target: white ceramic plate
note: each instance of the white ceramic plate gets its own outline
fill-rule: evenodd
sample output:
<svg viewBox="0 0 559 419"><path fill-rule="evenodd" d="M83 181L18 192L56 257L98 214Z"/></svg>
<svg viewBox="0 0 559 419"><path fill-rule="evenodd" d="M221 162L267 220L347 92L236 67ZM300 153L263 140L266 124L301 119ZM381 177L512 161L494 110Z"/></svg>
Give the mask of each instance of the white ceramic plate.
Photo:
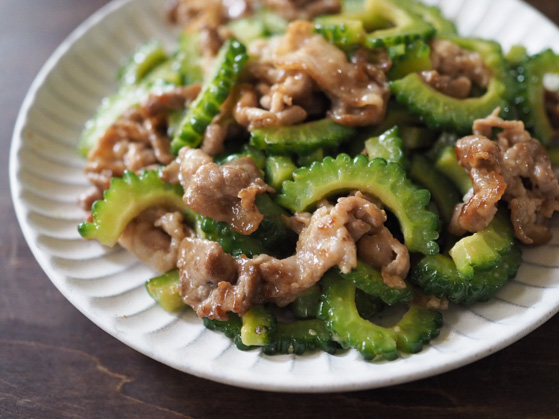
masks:
<svg viewBox="0 0 559 419"><path fill-rule="evenodd" d="M445 324L439 337L417 355L403 357L393 362L364 362L356 351L346 351L334 356L322 353L303 356L264 356L259 351L241 352L222 335L207 330L190 310L178 316L166 313L155 304L144 289L144 282L155 274L122 249L107 250L97 243L82 240L75 229L85 214L76 204L78 195L88 186L82 171L84 163L75 150L77 139L86 120L92 116L102 97L113 92L115 71L137 44L149 38L159 38L171 45L176 36L164 21L163 0L114 1L89 18L62 44L48 61L32 85L21 110L14 133L10 164L11 185L14 204L22 229L31 249L47 275L68 300L96 324L129 346L163 363L190 374L233 385L264 390L299 392L317 392L364 389L392 385L431 376L473 362L514 342L543 323L559 310L559 232L555 231L556 241L535 251L525 251L523 264L517 278L509 283L492 302L464 308L455 306L445 314ZM440 2L446 15L455 19L462 34L493 38L501 42L506 50L514 43L522 42L532 53L552 45L559 45L559 30L535 10L517 0L445 0Z"/></svg>

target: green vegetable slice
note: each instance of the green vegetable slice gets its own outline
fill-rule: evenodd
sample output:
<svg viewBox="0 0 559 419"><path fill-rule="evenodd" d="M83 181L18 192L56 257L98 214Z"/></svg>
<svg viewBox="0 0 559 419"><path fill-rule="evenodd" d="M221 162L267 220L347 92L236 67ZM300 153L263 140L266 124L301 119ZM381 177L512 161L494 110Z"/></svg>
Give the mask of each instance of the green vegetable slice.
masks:
<svg viewBox="0 0 559 419"><path fill-rule="evenodd" d="M338 146L343 142L349 140L355 132L353 128L342 126L329 119L324 119L290 126L262 128L251 131L250 145L271 153L307 153L320 148L334 148Z"/></svg>
<svg viewBox="0 0 559 419"><path fill-rule="evenodd" d="M273 188L277 190L281 189L282 183L286 180L291 180L293 173L297 168L293 161L289 156L281 155L272 155L267 158L265 167L266 177L266 182Z"/></svg>
<svg viewBox="0 0 559 419"><path fill-rule="evenodd" d="M153 278L147 281L145 285L149 295L165 310L171 312L179 311L186 306L180 295L181 284L178 270L174 269L162 275Z"/></svg>
<svg viewBox="0 0 559 419"><path fill-rule="evenodd" d="M405 243L409 250L433 255L440 250L436 241L438 224L437 215L427 209L430 199L429 192L412 184L401 166L395 163L387 163L383 158L377 158L370 161L362 154L353 159L346 154L340 154L334 159L328 156L321 162L314 163L309 167L301 168L294 172L294 180L283 182L282 192L277 198L278 203L295 212L307 210L323 198L344 192L358 190L376 197L398 218L404 237Z"/></svg>
<svg viewBox="0 0 559 419"><path fill-rule="evenodd" d="M399 128L396 126L390 129L379 136L368 139L365 143L365 149L370 160L379 157L384 159L388 162L392 162L404 166L405 164L404 145L399 132Z"/></svg>
<svg viewBox="0 0 559 419"><path fill-rule="evenodd" d="M420 39L429 40L435 33L435 28L421 17L409 8L407 8L405 3L398 0L368 0L366 4L366 12L372 19L376 19L372 26L384 27L392 25L392 28L376 30L366 35L365 46L370 48L387 47L403 43L406 44Z"/></svg>
<svg viewBox="0 0 559 419"><path fill-rule="evenodd" d="M335 340L344 348L351 347L357 349L366 360L370 360L379 356L388 360L393 360L398 357L399 351L407 353L415 353L421 350L423 346L438 335L442 326L442 315L437 312L428 310L412 305L399 322L392 327L383 327L361 317L355 303L356 288L351 282L340 278L335 274L327 274L322 281L324 289L320 316L324 319Z"/></svg>
<svg viewBox="0 0 559 419"><path fill-rule="evenodd" d="M110 188L105 191L104 199L97 201L93 204L91 212L93 218L93 222L83 222L77 227L81 236L87 239L96 239L103 245L112 247L117 243L118 239L128 224L142 212L151 207L166 207L187 213L189 220L193 218L191 211L182 200L183 191L181 186L169 184L161 180L157 171L147 171L138 176L130 171L125 171L123 178L112 178Z"/></svg>
<svg viewBox="0 0 559 419"><path fill-rule="evenodd" d="M246 351L252 348L244 344L243 343L241 337L242 321L241 317L234 313L228 313L229 320L223 321L206 318L203 318L204 326L210 330L220 332L230 339L232 339L238 349Z"/></svg>
<svg viewBox="0 0 559 419"><path fill-rule="evenodd" d="M435 168L445 175L456 187L460 192L463 197L472 187L472 181L469 175L464 168L459 163L456 154L454 146L444 146L439 152L435 160Z"/></svg>
<svg viewBox="0 0 559 419"><path fill-rule="evenodd" d="M235 39L230 39L223 45L215 59L213 72L207 79L200 93L187 112L171 142L171 151L176 155L179 149L185 146L196 147L201 143L206 129L214 118L219 112L221 107L229 95L241 72L248 57L245 46Z"/></svg>
<svg viewBox="0 0 559 419"><path fill-rule="evenodd" d="M241 340L244 345L251 346L263 346L270 343L272 334L276 331L276 316L263 306L254 306L241 317L242 322L241 333Z"/></svg>
<svg viewBox="0 0 559 419"><path fill-rule="evenodd" d="M411 280L421 286L424 293L441 298L447 298L450 302L461 303L467 303L489 301L509 279L515 276L522 261L522 253L519 245L514 245L509 251L493 269L486 271L476 271L471 279L464 278L458 271L455 264L451 258L442 254L425 256L418 264L411 274Z"/></svg>
<svg viewBox="0 0 559 419"><path fill-rule="evenodd" d="M413 297L413 290L407 283L405 288L400 289L391 287L385 284L379 271L366 263L358 261L356 268L346 274L338 272L340 276L350 281L359 289L371 296L378 298L388 305L392 305L398 302L410 302Z"/></svg>
<svg viewBox="0 0 559 419"><path fill-rule="evenodd" d="M167 54L162 44L158 41L152 40L140 45L134 52L128 61L119 71L118 77L119 81L122 85L132 85L136 84L158 65L167 60Z"/></svg>
<svg viewBox="0 0 559 419"><path fill-rule="evenodd" d="M309 319L307 320L297 320L293 322L278 322L276 330L272 338L272 342L262 348L262 352L268 355L283 354L293 354L300 355L308 351L319 349L330 354L334 354L337 350L339 346L333 340L330 332L323 321L319 319Z"/></svg>
<svg viewBox="0 0 559 419"><path fill-rule="evenodd" d="M441 130L448 130L462 134L471 132L473 122L477 119L488 117L498 106L508 112L513 83L509 73L499 44L495 42L476 39L456 38L447 38L462 48L478 52L491 72L492 76L486 91L482 96L463 99L457 99L444 94L425 83L417 73L410 74L401 79L390 82L390 87L397 101L405 105L412 114L419 116L422 121L432 129Z"/></svg>
<svg viewBox="0 0 559 419"><path fill-rule="evenodd" d="M501 262L503 255L507 254L514 244L514 235L513 228L509 219L506 215L499 211L489 225L482 230L459 240L451 249L449 253L454 262L459 273L466 279L472 279L476 272L487 270L494 268Z"/></svg>
<svg viewBox="0 0 559 419"><path fill-rule="evenodd" d="M420 154L416 153L410 158L409 175L413 181L429 190L445 224L449 223L453 215L456 204L461 202L461 196L452 182L445 177L427 158Z"/></svg>
<svg viewBox="0 0 559 419"><path fill-rule="evenodd" d="M559 75L559 55L549 49L526 59L523 63L517 76L519 83L520 96L517 100L519 110L527 128L531 131L534 136L544 144L548 145L558 130L552 126L546 110L544 95L544 76L547 74L554 74Z"/></svg>

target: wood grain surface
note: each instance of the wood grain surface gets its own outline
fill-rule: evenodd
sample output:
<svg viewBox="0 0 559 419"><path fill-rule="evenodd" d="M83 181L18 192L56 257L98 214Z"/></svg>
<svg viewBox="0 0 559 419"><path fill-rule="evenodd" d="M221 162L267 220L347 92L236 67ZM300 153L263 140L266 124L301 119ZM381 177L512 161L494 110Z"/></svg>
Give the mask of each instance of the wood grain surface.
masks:
<svg viewBox="0 0 559 419"><path fill-rule="evenodd" d="M45 60L75 27L107 1L102 0L0 0L0 156L2 169L0 215L0 418L113 418L144 417L167 418L190 417L200 418L227 417L387 417L472 418L559 417L559 315L523 339L498 353L460 369L428 379L388 388L348 393L303 395L259 392L218 384L176 371L132 350L101 330L82 315L56 290L33 257L19 228L9 195L8 164L10 143L16 117L27 89ZM530 0L529 2L559 24L559 0Z"/></svg>

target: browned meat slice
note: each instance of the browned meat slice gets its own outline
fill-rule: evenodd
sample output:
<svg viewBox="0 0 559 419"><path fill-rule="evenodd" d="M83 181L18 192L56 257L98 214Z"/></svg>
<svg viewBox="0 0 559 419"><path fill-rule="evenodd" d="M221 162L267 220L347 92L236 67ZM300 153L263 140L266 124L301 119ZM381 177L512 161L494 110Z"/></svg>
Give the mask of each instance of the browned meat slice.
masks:
<svg viewBox="0 0 559 419"><path fill-rule="evenodd" d="M199 317L207 317L220 320L228 320L227 312L233 312L243 314L249 309L257 289L258 281L258 274L256 270L247 259L236 259L225 253L219 243L197 238L186 238L181 244L178 266L181 280L181 295L185 303L193 308Z"/></svg>
<svg viewBox="0 0 559 419"><path fill-rule="evenodd" d="M490 223L496 210L494 206L498 195L502 194L502 199L508 202L516 235L524 244L541 244L550 240L551 234L546 222L559 208L559 183L550 162L546 149L525 130L523 121L506 121L498 117L500 109L496 109L489 117L474 122L474 136L459 140L456 147L459 162L470 171L474 187L473 195L467 199L458 217L458 224L469 231L477 231ZM494 128L498 128L497 141L488 140Z"/></svg>
<svg viewBox="0 0 559 419"><path fill-rule="evenodd" d="M555 130L559 130L559 92L555 91L545 90L545 98L546 110L549 117L551 123Z"/></svg>
<svg viewBox="0 0 559 419"><path fill-rule="evenodd" d="M181 183L185 191L183 199L187 205L200 214L218 221L226 222L236 231L242 234L250 234L256 230L263 218L255 203L255 199L258 194L273 191L263 180L259 170L251 159L247 157L237 159L222 165L218 165L206 154L200 150L182 149L181 154Z"/></svg>
<svg viewBox="0 0 559 419"><path fill-rule="evenodd" d="M175 268L177 263L179 246L185 237L193 236L193 232L185 225L183 215L179 212L169 212L163 208L154 208L145 211L128 225L122 234L119 239L119 244L135 255L141 260L155 269L160 272L165 272Z"/></svg>
<svg viewBox="0 0 559 419"><path fill-rule="evenodd" d="M243 314L254 304L273 302L280 306L284 306L292 301L303 291L316 284L328 269L337 266L344 272L348 272L357 265L357 251L356 240L371 232L382 231L386 214L374 204L360 196L352 196L345 198L340 198L335 206L325 203L311 215L298 215L296 222L302 226L294 255L284 259L277 259L268 255L259 255L251 259L241 258L235 259L225 254L218 244L204 240L187 238L182 242L178 266L180 270L183 300L197 311L198 315L225 320L227 311ZM392 266L394 257L386 263L387 273L402 273L405 268ZM347 228L353 224L352 232ZM391 242L387 245L396 248ZM399 259L395 264L402 265Z"/></svg>
<svg viewBox="0 0 559 419"><path fill-rule="evenodd" d="M384 117L387 99L389 95L385 75L374 65L369 63L358 54L354 62L349 61L343 51L328 42L321 36L313 33L314 27L312 23L303 21L295 21L289 25L287 32L276 51L275 66L281 69L306 73L313 80L332 103L329 114L331 118L342 124L352 126L378 124Z"/></svg>
<svg viewBox="0 0 559 419"><path fill-rule="evenodd" d="M498 144L483 136L469 136L459 140L455 148L457 157L461 165L469 171L473 186L472 196L467 196L467 202L458 206L455 211L451 225L451 230L454 234L461 235L466 231L474 232L483 229L490 223L497 211L497 204L505 192L507 185L501 173L501 151Z"/></svg>
<svg viewBox="0 0 559 419"><path fill-rule="evenodd" d="M368 229L360 228L360 236L376 229L383 224L385 215L375 204L361 197L353 196L340 199L335 206L325 205L317 209L313 214L307 226L301 231L294 255L285 259L277 259L267 255L260 255L255 260L259 265L259 270L262 278L261 295L264 300L273 302L280 306L284 306L292 301L303 291L314 285L330 267L338 266L342 272L348 272L357 265L357 250L355 242L361 237L353 237L347 226L358 221L368 224Z"/></svg>
<svg viewBox="0 0 559 419"><path fill-rule="evenodd" d="M139 172L145 169L150 169L171 163L175 157L170 153L170 140L166 134L167 125L166 118L170 111L184 108L186 104L194 99L200 91L200 85L186 87L178 87L171 90L150 95L147 100L139 109L133 108L123 113L115 123L113 123L88 154L85 171L89 181L93 184L95 188L80 197L80 205L88 211L95 200L101 198L104 190L109 189L111 177L121 177L125 170Z"/></svg>
<svg viewBox="0 0 559 419"><path fill-rule="evenodd" d="M450 96L461 99L465 98L469 96L473 84L483 88L488 86L492 74L483 61L482 57L476 52L463 49L451 41L438 39L431 42L431 57L433 70L427 71L421 73L423 80L434 88L443 93Z"/></svg>

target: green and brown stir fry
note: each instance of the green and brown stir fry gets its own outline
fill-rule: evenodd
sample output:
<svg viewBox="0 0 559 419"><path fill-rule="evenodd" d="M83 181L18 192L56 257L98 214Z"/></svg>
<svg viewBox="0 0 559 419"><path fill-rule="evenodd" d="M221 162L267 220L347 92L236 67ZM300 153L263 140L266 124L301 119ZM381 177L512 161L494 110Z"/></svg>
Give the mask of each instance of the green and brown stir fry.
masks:
<svg viewBox="0 0 559 419"><path fill-rule="evenodd" d="M319 349L332 353L341 348L356 348L365 359L394 359L401 353L416 353L441 332L442 312L450 304L489 301L520 268L522 245L540 245L552 238L547 222L559 207L559 185L548 154L559 129L559 93L545 86L546 76L559 73L559 56L550 50L531 56L520 46L505 55L497 42L462 37L438 9L412 0L180 0L171 5L168 17L183 29L176 48L170 55L157 40L141 45L118 73L119 90L104 101L83 132L79 149L87 159L86 173L93 186L80 200L91 217L79 226L80 235L108 246L120 244L162 274L146 282L147 291L165 310L174 311L189 305L210 329L225 333L241 350L259 346L265 354L296 353ZM378 320L392 311L400 313L390 324Z"/></svg>

